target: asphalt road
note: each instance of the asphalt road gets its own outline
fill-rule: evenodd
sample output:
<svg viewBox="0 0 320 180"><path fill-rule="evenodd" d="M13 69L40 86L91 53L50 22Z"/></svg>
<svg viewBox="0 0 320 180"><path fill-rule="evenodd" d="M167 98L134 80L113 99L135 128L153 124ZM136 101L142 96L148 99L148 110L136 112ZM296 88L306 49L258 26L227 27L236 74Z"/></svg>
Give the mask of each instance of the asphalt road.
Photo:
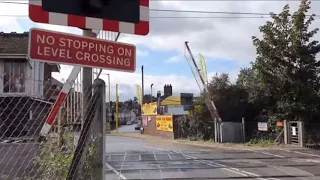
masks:
<svg viewBox="0 0 320 180"><path fill-rule="evenodd" d="M320 180L320 153L315 151L307 150L289 150L266 150L262 151L258 150L220 149L206 148L189 145L184 145L161 141L148 141L124 137L108 136L107 140L106 157L107 161L106 180L131 179L195 179L199 180L204 179L248 179L271 180Z"/></svg>
<svg viewBox="0 0 320 180"><path fill-rule="evenodd" d="M135 127L139 125L136 124L131 124L133 125L123 125L119 127L118 132L121 133L129 133L133 132L131 133L135 132L140 132L141 131L136 131L135 128ZM117 131L115 130L110 131L113 133L114 133Z"/></svg>

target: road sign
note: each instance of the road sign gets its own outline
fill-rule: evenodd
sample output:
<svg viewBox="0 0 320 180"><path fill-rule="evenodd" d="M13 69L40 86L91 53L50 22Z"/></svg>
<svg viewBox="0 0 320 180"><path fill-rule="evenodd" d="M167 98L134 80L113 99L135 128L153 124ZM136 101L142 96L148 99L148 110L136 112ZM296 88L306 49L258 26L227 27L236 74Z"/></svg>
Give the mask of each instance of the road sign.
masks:
<svg viewBox="0 0 320 180"><path fill-rule="evenodd" d="M95 17L81 16L72 14L66 14L62 13L52 12L45 11L41 0L29 0L29 16L32 21L40 23L52 24L59 25L77 27L85 29L93 29L110 31L117 32L140 35L147 35L149 32L149 0L140 0L139 19L139 23L125 22L130 20L130 16L122 16L118 17L109 15L111 19L103 19ZM46 3L53 0L44 0L45 4ZM48 6L47 4L46 7L48 10L52 10ZM130 21L135 21L134 16ZM61 3L61 6L64 6L64 3ZM118 21L113 19L118 18ZM60 12L66 12L61 10Z"/></svg>
<svg viewBox="0 0 320 180"><path fill-rule="evenodd" d="M37 61L65 64L106 69L120 71L131 72L135 72L136 66L136 48L134 45L115 42L91 38L92 37L87 37L51 31L34 28L30 29L29 40L29 48L28 55L29 59Z"/></svg>

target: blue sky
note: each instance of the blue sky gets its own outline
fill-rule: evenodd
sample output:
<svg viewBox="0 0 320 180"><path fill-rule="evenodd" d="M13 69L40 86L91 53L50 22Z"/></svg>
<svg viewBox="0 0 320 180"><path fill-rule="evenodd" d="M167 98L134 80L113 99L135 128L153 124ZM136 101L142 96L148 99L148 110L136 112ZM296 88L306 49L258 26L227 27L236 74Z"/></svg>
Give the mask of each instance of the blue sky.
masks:
<svg viewBox="0 0 320 180"><path fill-rule="evenodd" d="M137 64L137 71L141 72L140 71L141 65L144 65L145 73L155 75L160 75L158 76L172 74L189 77L193 77L189 66L185 58L181 53L174 51L170 51L165 53L149 50L148 52L148 56L139 56ZM217 58L206 58L207 66L207 71L210 72L219 72L219 73L223 72L227 73L231 70L235 69L239 69L247 65L247 64L239 62L238 60L233 60ZM137 47L143 51L147 51L147 49L143 47ZM194 54L197 64L198 62L198 55Z"/></svg>

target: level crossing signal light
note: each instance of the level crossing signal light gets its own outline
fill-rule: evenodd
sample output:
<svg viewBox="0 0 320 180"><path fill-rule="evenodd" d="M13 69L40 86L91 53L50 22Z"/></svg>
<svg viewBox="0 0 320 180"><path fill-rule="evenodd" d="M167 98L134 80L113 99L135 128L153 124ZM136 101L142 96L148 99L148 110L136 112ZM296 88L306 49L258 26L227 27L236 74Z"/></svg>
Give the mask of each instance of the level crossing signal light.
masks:
<svg viewBox="0 0 320 180"><path fill-rule="evenodd" d="M140 23L140 0L42 0L42 6L45 11L52 12L67 14L81 16L118 21L126 22L131 23Z"/></svg>

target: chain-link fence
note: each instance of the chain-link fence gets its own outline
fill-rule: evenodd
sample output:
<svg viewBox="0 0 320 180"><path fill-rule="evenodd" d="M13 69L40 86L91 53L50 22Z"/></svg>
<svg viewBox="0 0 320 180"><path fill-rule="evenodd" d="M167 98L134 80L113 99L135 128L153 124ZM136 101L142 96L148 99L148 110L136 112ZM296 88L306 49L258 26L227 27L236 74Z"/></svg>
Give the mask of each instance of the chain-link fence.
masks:
<svg viewBox="0 0 320 180"><path fill-rule="evenodd" d="M2 43L0 49L0 53L18 54L18 58L6 60L1 58L0 62L1 71L0 78L0 179L8 179L12 180L19 179L51 179L55 180L66 179L101 179L103 166L102 146L104 135L102 130L106 115L101 114L106 112L101 110L105 105L106 98L101 97L101 91L97 92L87 101L83 96L97 88L95 84L87 89L83 89L82 80L82 71L74 82L67 98L60 108L54 123L45 141L39 141L39 134L65 82L52 78L53 67L60 69L59 65L30 61L19 55L27 53L28 45L28 33L19 34L17 33L10 33L6 34L2 33L1 39ZM102 31L97 38L114 41L117 37L117 33ZM93 69L93 79L99 78L100 74L98 69ZM102 88L100 81L99 88Z"/></svg>
<svg viewBox="0 0 320 180"><path fill-rule="evenodd" d="M94 179L104 179L104 163L105 133L106 122L105 89L105 85L104 81L100 79L96 79L94 85L93 89L94 89L93 95L90 99L87 105L87 110L84 117L84 123L83 128L80 134L79 138L74 154L71 165L68 172L67 180L80 179Z"/></svg>
<svg viewBox="0 0 320 180"><path fill-rule="evenodd" d="M39 133L52 105L51 100L54 100L55 90L47 87L51 86L51 79L46 81L42 81L35 79L28 79L28 77L24 77L18 67L22 64L16 64L12 63L11 70L17 70L10 73L0 75L3 83L3 87L0 99L0 137L1 141L0 148L0 179L22 179L28 177L40 178L40 174L37 159L41 153L44 144L36 142ZM39 87L39 89L34 88L32 87Z"/></svg>
<svg viewBox="0 0 320 180"><path fill-rule="evenodd" d="M3 92L0 97L0 179L52 179L56 180L69 178L70 179L101 179L103 166L103 158L102 154L104 130L106 119L105 108L105 83L100 81L85 91L90 91L94 88L94 94L87 104L87 108L83 111L83 92L81 84L81 77L76 80L65 102L60 108L58 115L55 120L55 123L45 141L38 141L40 131L64 83L60 82L53 78L43 81L36 79L29 79L26 77L3 74L0 79L3 83Z"/></svg>

